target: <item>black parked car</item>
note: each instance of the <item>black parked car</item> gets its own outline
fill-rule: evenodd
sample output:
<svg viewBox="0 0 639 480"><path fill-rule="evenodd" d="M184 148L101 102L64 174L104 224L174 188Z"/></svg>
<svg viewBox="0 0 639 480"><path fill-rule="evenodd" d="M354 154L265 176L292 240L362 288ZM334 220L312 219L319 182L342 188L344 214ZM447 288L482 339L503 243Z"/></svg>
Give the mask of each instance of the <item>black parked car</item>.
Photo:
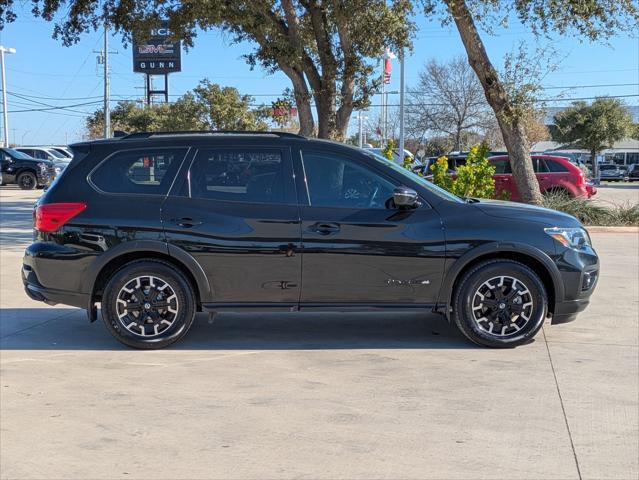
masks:
<svg viewBox="0 0 639 480"><path fill-rule="evenodd" d="M56 167L53 162L46 160L41 160L33 158L28 155L10 148L0 148L0 167L2 174L2 184L17 184L21 189L30 190L39 187L45 187L49 185L55 177L56 173Z"/></svg>
<svg viewBox="0 0 639 480"><path fill-rule="evenodd" d="M626 168L628 168L627 173L628 181L639 181L639 164L631 164Z"/></svg>
<svg viewBox="0 0 639 480"><path fill-rule="evenodd" d="M471 341L491 347L509 347L527 342L538 332L549 313L554 323L568 321L586 307L597 280L599 262L586 231L574 217L546 209L500 201L464 199L449 194L416 175L367 151L340 144L281 133L134 134L118 139L74 144L74 160L36 205L34 243L26 249L22 273L27 293L33 299L87 308L90 320L96 320L98 302L107 328L121 343L138 348L160 348L173 343L187 333L197 311L211 312L247 309L272 310L402 311L437 312L452 320Z"/></svg>

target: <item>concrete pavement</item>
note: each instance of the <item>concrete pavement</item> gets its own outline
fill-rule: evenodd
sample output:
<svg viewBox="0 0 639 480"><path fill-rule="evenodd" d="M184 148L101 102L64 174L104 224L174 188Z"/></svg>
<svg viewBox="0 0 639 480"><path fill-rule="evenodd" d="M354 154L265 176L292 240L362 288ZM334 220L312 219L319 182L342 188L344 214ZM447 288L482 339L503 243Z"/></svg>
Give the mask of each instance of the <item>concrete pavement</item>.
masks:
<svg viewBox="0 0 639 480"><path fill-rule="evenodd" d="M293 314L225 314L209 324L205 315L198 318L188 336L172 349L144 352L126 349L111 339L101 322L89 325L83 311L62 306L51 307L29 300L23 293L19 275L22 249L30 237L30 205L36 194L0 189L0 478L326 478L541 479L633 479L639 477L639 240L636 234L594 233L593 239L602 261L602 275L591 306L575 323L545 327L532 344L512 350L500 351L475 347L438 317L424 318L415 315Z"/></svg>

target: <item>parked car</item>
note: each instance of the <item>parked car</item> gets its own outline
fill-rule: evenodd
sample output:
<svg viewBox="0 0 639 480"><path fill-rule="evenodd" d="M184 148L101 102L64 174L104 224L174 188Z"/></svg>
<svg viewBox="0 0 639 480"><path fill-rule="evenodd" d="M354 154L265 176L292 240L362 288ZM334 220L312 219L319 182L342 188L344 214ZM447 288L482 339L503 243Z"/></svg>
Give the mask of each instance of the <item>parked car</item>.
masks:
<svg viewBox="0 0 639 480"><path fill-rule="evenodd" d="M511 347L531 341L549 314L554 324L570 320L587 306L598 278L599 262L586 231L576 218L556 211L501 201L460 199L412 173L361 148L284 133L211 133L132 134L122 138L74 144L74 160L37 203L34 216L34 241L25 251L22 274L26 292L32 299L86 308L91 322L97 318L97 302L108 330L122 343L137 348L162 348L185 336L197 313L247 309L271 311L410 311L443 314L473 342L490 347Z"/></svg>
<svg viewBox="0 0 639 480"><path fill-rule="evenodd" d="M403 158L401 158L398 147L393 150L393 162L398 165L403 167ZM414 164L419 165L421 164L414 156L410 151L404 149L404 157L409 156ZM383 158L387 158L383 154L383 149L374 147L372 148L365 148L367 149Z"/></svg>
<svg viewBox="0 0 639 480"><path fill-rule="evenodd" d="M632 164L628 166L628 171L627 173L628 181L639 181L639 164Z"/></svg>
<svg viewBox="0 0 639 480"><path fill-rule="evenodd" d="M448 174L454 175L458 167L465 164L469 152L453 152L447 155L446 155L448 162ZM433 177L429 167L436 162L439 157L434 155L433 157L429 157L424 161L422 165L417 166L412 169L414 172L422 175L430 179ZM493 151L488 153L489 156L503 155L508 153L507 152L497 151Z"/></svg>
<svg viewBox="0 0 639 480"><path fill-rule="evenodd" d="M532 158L534 170L542 193L558 193L565 194L571 197L580 197L589 198L597 193L596 187L585 180L583 171L565 157L541 155L533 155ZM496 168L494 176L496 195L501 196L503 192L509 192L511 200L518 202L521 198L512 174L510 162L508 156L496 156L488 159Z"/></svg>
<svg viewBox="0 0 639 480"><path fill-rule="evenodd" d="M54 163L47 160L41 160L35 159L23 153L10 148L0 148L0 169L2 172L2 184L17 184L22 190L30 190L38 187L43 188L47 186L52 182L56 175L55 167Z"/></svg>
<svg viewBox="0 0 639 480"><path fill-rule="evenodd" d="M67 167L70 162L70 159L50 147L15 147L15 150L37 159L46 160L54 162L56 175L59 175Z"/></svg>
<svg viewBox="0 0 639 480"><path fill-rule="evenodd" d="M73 156L72 152L67 148L69 147L64 146L52 145L54 146L47 147L62 155L63 157L69 159L70 161L73 157Z"/></svg>
<svg viewBox="0 0 639 480"><path fill-rule="evenodd" d="M628 173L625 167L620 165L614 164L599 164L600 179L603 181L628 181Z"/></svg>

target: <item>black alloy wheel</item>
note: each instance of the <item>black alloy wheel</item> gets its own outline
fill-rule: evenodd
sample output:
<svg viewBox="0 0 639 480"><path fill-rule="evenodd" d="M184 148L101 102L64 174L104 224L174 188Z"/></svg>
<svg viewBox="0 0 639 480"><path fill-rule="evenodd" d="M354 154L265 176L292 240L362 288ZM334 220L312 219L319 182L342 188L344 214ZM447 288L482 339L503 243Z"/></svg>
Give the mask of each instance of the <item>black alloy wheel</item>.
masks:
<svg viewBox="0 0 639 480"><path fill-rule="evenodd" d="M530 341L542 327L548 308L547 294L543 283L537 274L526 265L512 260L496 259L481 263L464 273L454 294L453 311L455 322L462 333L473 342L481 345L498 348L513 347Z"/></svg>
<svg viewBox="0 0 639 480"><path fill-rule="evenodd" d="M18 175L16 182L21 190L33 190L37 185L37 179L36 175L32 172L26 171L28 172L23 172Z"/></svg>
<svg viewBox="0 0 639 480"><path fill-rule="evenodd" d="M185 335L193 322L196 309L196 301L193 287L181 272L170 264L161 260L147 259L132 262L124 266L113 275L106 286L102 300L102 317L108 329L117 340L128 346L144 349L156 349L165 347L177 341Z"/></svg>

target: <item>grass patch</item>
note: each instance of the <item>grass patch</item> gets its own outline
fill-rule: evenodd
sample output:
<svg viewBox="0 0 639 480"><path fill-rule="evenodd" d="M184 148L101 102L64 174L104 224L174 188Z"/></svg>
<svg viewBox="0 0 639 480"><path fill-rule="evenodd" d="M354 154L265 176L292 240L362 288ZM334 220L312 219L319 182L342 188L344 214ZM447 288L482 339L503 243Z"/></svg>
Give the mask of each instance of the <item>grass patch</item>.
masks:
<svg viewBox="0 0 639 480"><path fill-rule="evenodd" d="M569 214L575 217L585 225L608 226L639 226L639 204L614 205L610 207L598 205L589 200L581 198L572 198L565 195L552 193L545 195L542 204L542 206Z"/></svg>

